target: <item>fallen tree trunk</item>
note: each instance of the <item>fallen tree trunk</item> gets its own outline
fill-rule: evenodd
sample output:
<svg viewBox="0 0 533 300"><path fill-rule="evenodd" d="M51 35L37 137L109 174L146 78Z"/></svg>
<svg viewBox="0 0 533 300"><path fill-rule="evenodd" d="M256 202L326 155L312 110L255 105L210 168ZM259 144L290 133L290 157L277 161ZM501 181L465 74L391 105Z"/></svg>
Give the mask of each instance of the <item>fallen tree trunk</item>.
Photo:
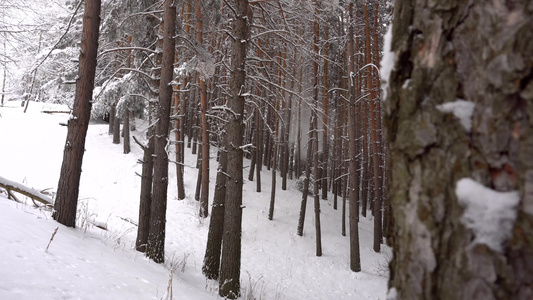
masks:
<svg viewBox="0 0 533 300"><path fill-rule="evenodd" d="M58 113L70 114L71 112L71 110L66 111L60 110L42 110L41 113L53 114Z"/></svg>
<svg viewBox="0 0 533 300"><path fill-rule="evenodd" d="M44 194L40 191L25 186L19 183L11 181L0 176L0 186L8 191L8 197L16 199L11 192L16 192L26 196L47 206L52 206L53 201L50 197Z"/></svg>

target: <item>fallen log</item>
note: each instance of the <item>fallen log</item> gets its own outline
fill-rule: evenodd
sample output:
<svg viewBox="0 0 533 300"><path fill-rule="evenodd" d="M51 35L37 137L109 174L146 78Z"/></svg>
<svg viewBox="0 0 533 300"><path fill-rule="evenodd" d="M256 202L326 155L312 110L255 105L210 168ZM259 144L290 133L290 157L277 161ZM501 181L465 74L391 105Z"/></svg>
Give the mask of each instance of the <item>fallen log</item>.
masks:
<svg viewBox="0 0 533 300"><path fill-rule="evenodd" d="M42 110L41 113L53 114L58 113L62 113L67 114L71 113L70 109L69 111L57 110Z"/></svg>
<svg viewBox="0 0 533 300"><path fill-rule="evenodd" d="M12 193L13 191L26 196L47 206L53 206L53 200L48 196L44 194L40 191L25 186L19 183L0 177L0 187L4 188L8 193L8 197L16 201L18 200Z"/></svg>

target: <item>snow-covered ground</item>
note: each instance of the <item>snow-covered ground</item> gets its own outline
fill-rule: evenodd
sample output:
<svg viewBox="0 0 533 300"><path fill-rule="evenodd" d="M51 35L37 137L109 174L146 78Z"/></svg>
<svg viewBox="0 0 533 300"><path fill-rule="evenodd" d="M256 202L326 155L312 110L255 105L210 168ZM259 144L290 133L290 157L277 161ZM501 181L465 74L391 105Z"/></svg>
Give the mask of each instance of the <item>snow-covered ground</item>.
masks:
<svg viewBox="0 0 533 300"><path fill-rule="evenodd" d="M78 227L74 229L62 226L52 220L48 211L33 208L30 200L24 205L5 199L5 194L0 194L0 299L161 299L168 292L170 268L175 267L171 284L174 299L218 299L218 283L204 278L201 271L206 242L209 220L197 217L199 207L194 198L197 175L196 158L188 148L186 154L185 181L187 197L181 201L176 198L175 166L171 164L167 218L166 263L162 265L151 262L134 249L139 202L140 178L135 174L142 172L137 160L143 156L140 148L132 143L132 154L123 154L122 145L112 144L107 125L94 123L89 128L83 165L78 208ZM274 221L267 220L270 197L271 172L264 170L262 174L262 193L255 193L255 183L245 179L244 190L243 241L241 279L244 299L329 299L385 299L388 274L387 263L391 251L384 246L381 255L372 251L372 220L361 218L360 228L362 272L354 273L349 270L349 238L341 236L341 210L333 210L330 200L321 202L321 210L323 257L316 257L312 197L309 201L304 237L297 236L296 231L301 194L296 190L294 181L289 181L288 191L277 190ZM67 120L68 114L41 114L42 109L58 110L66 108L39 103L29 103L28 113L24 114L19 102L11 101L0 108L0 176L40 190L48 188L52 191L56 190L67 128L58 124ZM214 158L211 162L210 202L213 194L217 164ZM91 223L106 223L108 231L94 227ZM56 227L60 227L46 252L45 250ZM138 120L138 128L146 127L142 120ZM144 132L134 132L137 136L144 137Z"/></svg>

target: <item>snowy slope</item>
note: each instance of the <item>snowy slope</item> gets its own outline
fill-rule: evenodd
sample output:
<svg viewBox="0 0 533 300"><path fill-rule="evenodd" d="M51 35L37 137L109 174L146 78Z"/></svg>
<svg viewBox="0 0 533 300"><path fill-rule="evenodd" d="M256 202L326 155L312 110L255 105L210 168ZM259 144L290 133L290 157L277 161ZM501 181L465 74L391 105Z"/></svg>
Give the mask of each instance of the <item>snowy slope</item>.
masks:
<svg viewBox="0 0 533 300"><path fill-rule="evenodd" d="M201 273L209 220L196 217L199 207L193 197L197 178L196 157L186 150L185 180L187 199L180 201L176 200L174 165L170 164L169 202L167 216L166 263L162 265L153 264L133 249L138 215L140 178L136 175L141 169L136 161L143 156L138 146L132 144L132 154L122 155L122 145L114 145L107 133L107 124L91 124L88 133L80 190L78 228L72 229L61 226L48 252L43 251L57 225L47 213L0 198L0 241L7 256L0 258L0 299L158 299L166 293L171 266L179 266L173 277L174 299L216 299L218 283L206 280ZM315 257L315 249L312 198L309 198L304 237L296 236L296 229L301 195L290 180L287 192L278 187L274 220L267 221L270 192L271 172L262 172L262 193L255 193L255 182L244 181L243 243L241 281L245 300L249 293L260 299L385 299L389 248L377 255L372 249L372 220L361 218L360 224L362 272L354 273L349 270L349 238L340 235L341 210L334 211L329 200L322 202L323 257ZM40 112L48 104L30 103L28 114L23 114L19 102L8 102L0 111L0 176L39 189L49 188L56 190L67 127L58 125L69 117L65 114L44 114ZM211 200L217 164L214 158L211 162ZM91 225L86 220L106 224L109 231L103 231ZM146 127L142 120L138 120L139 129ZM141 138L144 132L134 132Z"/></svg>

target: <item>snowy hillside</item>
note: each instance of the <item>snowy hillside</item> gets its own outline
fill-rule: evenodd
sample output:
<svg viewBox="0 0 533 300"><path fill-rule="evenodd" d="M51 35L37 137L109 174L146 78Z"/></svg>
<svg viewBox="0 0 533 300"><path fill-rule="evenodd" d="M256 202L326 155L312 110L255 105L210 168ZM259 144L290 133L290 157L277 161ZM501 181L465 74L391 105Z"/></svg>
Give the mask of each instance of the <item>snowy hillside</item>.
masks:
<svg viewBox="0 0 533 300"><path fill-rule="evenodd" d="M0 299L161 299L168 291L170 269L175 267L172 278L173 299L218 299L218 282L206 281L201 271L206 242L209 220L197 217L199 207L193 197L197 179L196 158L187 148L185 173L186 199L178 202L176 195L174 165L170 165L169 201L167 215L166 264L156 265L134 249L139 202L140 178L136 175L142 168L136 161L143 156L138 145L132 145L132 154L122 154L122 145L111 144L107 124L91 124L88 132L80 190L78 227L73 229L62 226L51 219L50 212L32 208L31 199L24 205L5 199L6 194L0 194L0 242L3 253L0 263ZM270 191L271 173L265 170L262 175L263 193L255 193L255 182L244 181L243 239L241 279L244 299L385 299L387 280L387 262L390 257L389 248L377 255L372 249L372 221L361 217L360 227L362 272L354 273L349 270L349 238L341 236L341 210L334 210L328 201L322 201L322 233L323 257L316 257L312 208L309 204L303 237L296 236L296 230L301 193L296 190L294 181L289 182L287 191L278 190L273 222L267 219ZM64 109L40 103L30 103L28 113L24 114L19 102L12 101L0 109L0 176L40 190L48 188L52 191L56 189L62 157L62 151L67 128L58 124L69 118L67 114L41 114L42 109ZM213 194L217 163L214 159L211 163L211 181L210 202ZM45 250L56 227L60 227L47 252ZM108 231L95 227L92 223L104 223ZM147 125L138 119L138 129ZM143 138L144 132L136 131L135 135Z"/></svg>

